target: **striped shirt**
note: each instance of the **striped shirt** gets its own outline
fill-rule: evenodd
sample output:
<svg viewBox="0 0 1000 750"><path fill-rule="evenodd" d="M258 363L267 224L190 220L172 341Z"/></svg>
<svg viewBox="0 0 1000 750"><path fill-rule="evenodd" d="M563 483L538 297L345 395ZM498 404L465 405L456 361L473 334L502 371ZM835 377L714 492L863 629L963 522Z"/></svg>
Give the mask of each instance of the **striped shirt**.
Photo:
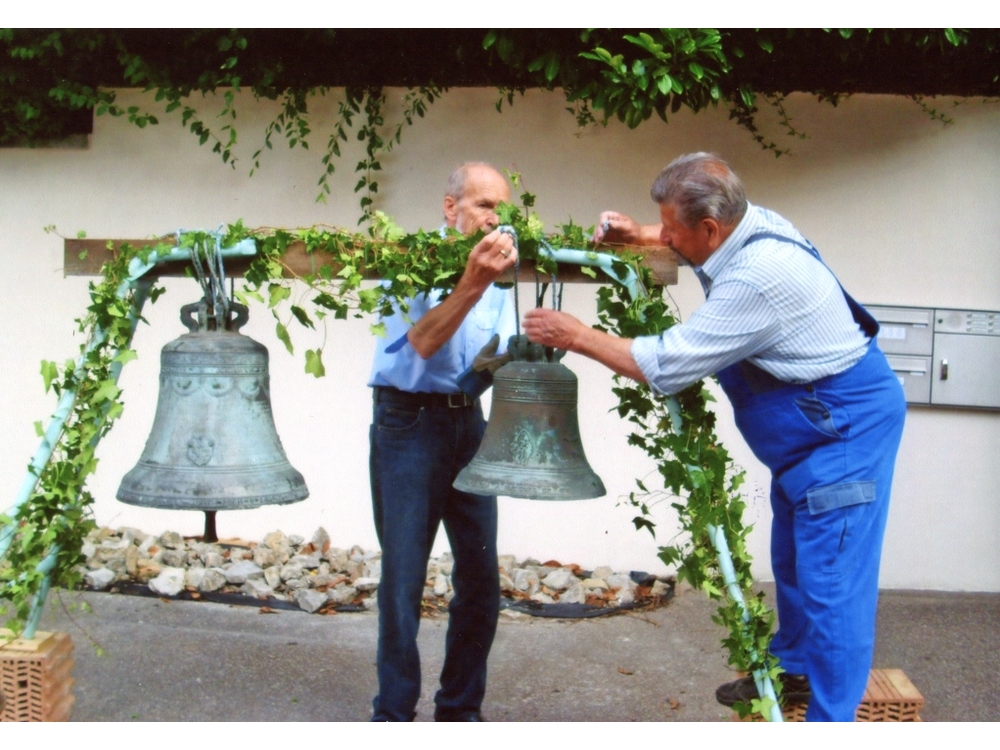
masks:
<svg viewBox="0 0 1000 750"><path fill-rule="evenodd" d="M791 224L772 211L748 204L747 213L723 244L695 272L706 292L706 301L685 323L676 325L657 336L636 338L631 347L631 354L653 389L658 393L672 394L745 358L783 382L806 383L847 370L865 355L869 339L855 322L839 284L831 271L809 252L793 244L765 238L743 246L751 236L765 231L809 244Z"/></svg>

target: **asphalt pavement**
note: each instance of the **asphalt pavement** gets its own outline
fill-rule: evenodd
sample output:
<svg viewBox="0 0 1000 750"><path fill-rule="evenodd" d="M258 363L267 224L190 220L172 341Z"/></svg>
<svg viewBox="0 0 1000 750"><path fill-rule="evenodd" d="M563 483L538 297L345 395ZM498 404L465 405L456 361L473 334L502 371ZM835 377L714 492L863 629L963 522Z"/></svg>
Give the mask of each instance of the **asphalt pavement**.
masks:
<svg viewBox="0 0 1000 750"><path fill-rule="evenodd" d="M170 600L116 594L64 593L50 598L41 629L70 632L75 645L73 721L323 721L366 722L377 686L374 666L378 618L374 612L311 615L297 611L261 612L259 607ZM559 620L503 614L492 651L484 715L492 722L715 722L731 720L732 712L716 703L713 690L733 677L719 642L724 632L710 620L715 606L700 593L687 590L659 609L586 619ZM883 590L880 601L875 667L901 668L927 700L920 717L925 721L996 721L1000 714L992 699L992 688L1000 669L1000 594L953 594ZM419 636L424 678L417 721L432 721L434 693L442 663L447 617L423 619Z"/></svg>

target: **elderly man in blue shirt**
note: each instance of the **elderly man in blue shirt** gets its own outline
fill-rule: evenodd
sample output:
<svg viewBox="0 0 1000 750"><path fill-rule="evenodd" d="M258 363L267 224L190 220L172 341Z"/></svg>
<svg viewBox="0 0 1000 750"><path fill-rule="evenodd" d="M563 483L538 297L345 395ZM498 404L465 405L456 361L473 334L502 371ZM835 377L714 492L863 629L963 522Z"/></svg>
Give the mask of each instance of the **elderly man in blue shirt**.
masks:
<svg viewBox="0 0 1000 750"><path fill-rule="evenodd" d="M732 404L737 426L754 453L772 471L772 565L775 576L779 626L771 647L787 673L782 676L786 700L809 701L806 720L852 721L865 690L873 652L879 564L894 466L906 409L902 388L875 342L878 324L841 286L810 243L783 217L747 202L743 185L724 161L709 153L682 155L662 171L650 191L660 210L661 224L641 226L624 214L604 212L595 239L639 245L667 245L692 266L706 293L706 302L686 321L656 336L625 340L588 327L569 315L541 309L528 312L523 329L533 341L587 355L627 377L648 383L656 393L672 394L714 373ZM758 697L752 677L720 686L716 698L726 706Z"/></svg>
<svg viewBox="0 0 1000 750"><path fill-rule="evenodd" d="M496 351L498 337L501 353L515 329L514 311L508 292L493 285L516 264L517 254L510 236L497 231L497 204L510 199L507 180L489 164L466 163L451 175L443 205L446 225L468 235L483 230L490 232L473 248L457 287L442 301L438 292L411 299L407 317L397 313L383 319L388 334L379 342L369 382L373 390L373 422L370 433L370 472L375 526L382 549L382 573L378 591L379 627L377 662L379 693L374 700L373 721L409 721L415 718L421 678L420 661L416 642L427 563L439 525L443 523L454 557L445 660L435 701L435 721L478 721L486 683L487 659L495 633L499 608L496 497L467 494L451 487L456 476L474 457L486 428L479 400L461 391L458 380L482 351Z"/></svg>

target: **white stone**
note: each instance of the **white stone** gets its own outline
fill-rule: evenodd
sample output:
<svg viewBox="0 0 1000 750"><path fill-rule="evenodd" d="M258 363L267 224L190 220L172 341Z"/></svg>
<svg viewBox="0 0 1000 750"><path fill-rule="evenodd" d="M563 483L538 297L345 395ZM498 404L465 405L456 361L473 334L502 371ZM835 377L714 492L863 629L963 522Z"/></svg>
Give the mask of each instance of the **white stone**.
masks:
<svg viewBox="0 0 1000 750"><path fill-rule="evenodd" d="M517 561L515 556L511 555L500 555L498 558L498 570L509 576L511 576L513 572L517 567Z"/></svg>
<svg viewBox="0 0 1000 750"><path fill-rule="evenodd" d="M190 587L199 588L204 580L206 575L206 569L202 567L186 569L184 582L186 587Z"/></svg>
<svg viewBox="0 0 1000 750"><path fill-rule="evenodd" d="M559 602L570 604L581 604L586 602L586 594L584 586L581 582L577 582L565 590L559 597Z"/></svg>
<svg viewBox="0 0 1000 750"><path fill-rule="evenodd" d="M293 578L284 582L285 589L290 592L295 592L301 589L308 588L307 583L300 578Z"/></svg>
<svg viewBox="0 0 1000 750"><path fill-rule="evenodd" d="M348 554L345 550L338 548L331 548L325 553L324 558L329 561L332 569L338 571L344 571L348 562Z"/></svg>
<svg viewBox="0 0 1000 750"><path fill-rule="evenodd" d="M365 592L374 591L377 589L380 579L363 577L353 581L353 586L359 591Z"/></svg>
<svg viewBox="0 0 1000 750"><path fill-rule="evenodd" d="M302 577L304 570L301 564L290 562L282 566L280 573L282 580L286 582L299 579Z"/></svg>
<svg viewBox="0 0 1000 750"><path fill-rule="evenodd" d="M263 579L257 578L247 580L240 589L242 593L258 598L267 598L273 595L274 591Z"/></svg>
<svg viewBox="0 0 1000 750"><path fill-rule="evenodd" d="M373 594L373 595L362 600L362 605L366 611L372 611L377 609L378 603L377 596Z"/></svg>
<svg viewBox="0 0 1000 750"><path fill-rule="evenodd" d="M264 571L252 561L246 560L242 560L233 564L229 568L225 570L225 574L227 583L235 585L240 585L247 582L250 578L258 578L263 576Z"/></svg>
<svg viewBox="0 0 1000 750"><path fill-rule="evenodd" d="M272 566L264 569L264 580L272 589L276 589L281 585L282 581L280 574L280 569L276 566Z"/></svg>
<svg viewBox="0 0 1000 750"><path fill-rule="evenodd" d="M263 544L267 546L274 551L277 552L282 548L287 547L288 545L287 537L280 530L269 533L264 537Z"/></svg>
<svg viewBox="0 0 1000 750"><path fill-rule="evenodd" d="M278 557L275 551L265 545L258 545L252 552L252 558L255 564L262 568L266 568L277 563Z"/></svg>
<svg viewBox="0 0 1000 750"><path fill-rule="evenodd" d="M174 596L184 589L185 581L185 570L181 568L171 567L166 567L161 570L159 575L149 581L149 586L151 590L158 594L165 596Z"/></svg>
<svg viewBox="0 0 1000 750"><path fill-rule="evenodd" d="M670 591L669 585L658 579L651 588L650 594L655 597L658 596L663 597L668 595Z"/></svg>
<svg viewBox="0 0 1000 750"><path fill-rule="evenodd" d="M180 549L168 549L164 551L162 559L163 564L168 567L185 567L187 560L187 556L185 551Z"/></svg>
<svg viewBox="0 0 1000 750"><path fill-rule="evenodd" d="M149 535L139 529L131 527L119 527L118 532L124 540L141 544Z"/></svg>
<svg viewBox="0 0 1000 750"><path fill-rule="evenodd" d="M499 573L499 583L501 591L509 591L515 588L513 580L504 573Z"/></svg>
<svg viewBox="0 0 1000 750"><path fill-rule="evenodd" d="M606 566L600 566L593 571L591 575L594 578L598 578L602 579L606 581L613 575L614 575L614 571L610 567Z"/></svg>
<svg viewBox="0 0 1000 750"><path fill-rule="evenodd" d="M160 544L166 548L175 549L182 548L184 545L184 539L178 532L169 531L162 534L159 538Z"/></svg>
<svg viewBox="0 0 1000 750"><path fill-rule="evenodd" d="M116 577L116 573L108 568L103 567L95 570L89 571L84 575L85 580L90 587L94 589L101 590L105 589L113 583Z"/></svg>
<svg viewBox="0 0 1000 750"><path fill-rule="evenodd" d="M439 574L435 579L433 590L435 596L443 596L449 591L449 585L448 578L443 574Z"/></svg>
<svg viewBox="0 0 1000 750"><path fill-rule="evenodd" d="M541 583L551 589L557 591L565 589L576 581L576 577L571 570L564 568L558 568L547 575L542 579Z"/></svg>
<svg viewBox="0 0 1000 750"><path fill-rule="evenodd" d="M353 545L349 551L348 554L349 559L353 562L363 562L365 555L364 549L357 545Z"/></svg>
<svg viewBox="0 0 1000 750"><path fill-rule="evenodd" d="M318 552L314 554L306 555L296 555L292 556L287 564L291 565L299 564L303 569L310 570L317 569L320 564L321 556Z"/></svg>
<svg viewBox="0 0 1000 750"><path fill-rule="evenodd" d="M451 553L445 552L439 557L438 562L439 568L442 573L449 576L452 574L454 561Z"/></svg>
<svg viewBox="0 0 1000 750"><path fill-rule="evenodd" d="M327 595L328 599L338 605L343 605L352 603L358 592L354 587L343 584L331 590L328 590Z"/></svg>
<svg viewBox="0 0 1000 750"><path fill-rule="evenodd" d="M119 550L128 547L131 543L131 539L124 539L110 538L100 543L98 547L102 549Z"/></svg>
<svg viewBox="0 0 1000 750"><path fill-rule="evenodd" d="M582 583L583 587L587 589L595 589L600 591L604 591L608 589L610 585L603 579L595 576L583 580Z"/></svg>
<svg viewBox="0 0 1000 750"><path fill-rule="evenodd" d="M554 599L550 596L544 593L539 591L531 595L531 600L544 604L549 604L554 603Z"/></svg>
<svg viewBox="0 0 1000 750"><path fill-rule="evenodd" d="M322 553L325 547L330 543L330 539L329 535L323 527L319 527L314 534L311 541L314 547L321 553Z"/></svg>
<svg viewBox="0 0 1000 750"><path fill-rule="evenodd" d="M310 613L314 613L327 602L327 594L306 588L299 590L296 594L296 601L300 608Z"/></svg>
<svg viewBox="0 0 1000 750"><path fill-rule="evenodd" d="M617 595L617 601L618 605L622 606L634 603L634 592L630 589L622 588Z"/></svg>
<svg viewBox="0 0 1000 750"><path fill-rule="evenodd" d="M293 534L288 536L287 541L289 545L293 547L297 547L301 546L305 542L304 538L300 535Z"/></svg>
<svg viewBox="0 0 1000 750"><path fill-rule="evenodd" d="M202 557L205 567L210 568L220 568L227 562L220 552L206 552Z"/></svg>
<svg viewBox="0 0 1000 750"><path fill-rule="evenodd" d="M362 577L371 578L380 578L382 567L381 559L371 559L364 563L362 571Z"/></svg>
<svg viewBox="0 0 1000 750"><path fill-rule="evenodd" d="M88 560L94 556L97 548L95 544L89 541L84 541L81 547L81 554Z"/></svg>
<svg viewBox="0 0 1000 750"><path fill-rule="evenodd" d="M629 575L622 573L617 573L607 577L608 586L613 589L633 591L637 585L633 579Z"/></svg>
<svg viewBox="0 0 1000 750"><path fill-rule="evenodd" d="M526 592L530 595L538 591L540 584L540 580L538 574L533 571L522 569L517 569L514 574L514 586L516 590Z"/></svg>

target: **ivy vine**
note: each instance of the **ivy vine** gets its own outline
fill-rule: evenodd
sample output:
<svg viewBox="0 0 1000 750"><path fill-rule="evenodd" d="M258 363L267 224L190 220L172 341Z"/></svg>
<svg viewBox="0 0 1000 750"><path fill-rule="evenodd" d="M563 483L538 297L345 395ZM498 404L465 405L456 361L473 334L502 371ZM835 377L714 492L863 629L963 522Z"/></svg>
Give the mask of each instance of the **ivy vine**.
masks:
<svg viewBox="0 0 1000 750"><path fill-rule="evenodd" d="M723 642L736 669L780 671L767 649L775 617L758 594L747 596L750 620L745 624L738 603L729 601L707 530L711 525L725 529L742 591L751 593L753 584L745 541L750 529L742 523L744 505L738 491L744 477L716 435L711 395L700 382L669 399L655 395L648 386L616 377L617 412L634 426L628 440L656 461L662 488L640 480L627 501L636 508L635 527L655 533L656 505L666 497L677 512L683 534L677 543L659 548L663 563L676 566L678 576L721 602L715 620L729 631ZM165 251L165 247L141 250L125 245L115 260L103 266L101 282L90 284L91 306L77 325L89 335L80 363L42 363L44 386L59 394L73 388L78 396L52 461L45 467L29 500L11 518L0 516L0 524L14 530L15 541L0 566L0 609L15 632L22 626L42 582L37 567L55 544L62 549L52 579L55 586L72 587L80 585L83 541L94 525L89 510L93 501L85 482L97 467L96 444L125 408L111 371L137 356L129 347L134 299L117 295L132 258ZM291 325L314 329L332 320L407 313L407 300L432 289L452 290L461 276L470 251L483 235L420 230L407 234L382 212L372 211L370 232L364 234L326 226L299 230L248 229L239 221L229 226L222 246L252 237L258 251L236 296L242 301L264 304L276 318L276 336L294 353ZM636 271L647 294L634 300L623 285L598 288L597 307L601 327L622 336L654 335L677 321L650 271L634 256L623 254L620 261ZM535 198L524 192L521 207L502 203L499 219L517 230L520 256L544 268L551 263L538 253L543 242L552 247L583 247L588 237L583 228L570 222L551 235L531 209ZM328 259L307 276L291 277L283 258L291 244L302 241L308 253L324 253ZM319 378L325 374L322 345L304 352L304 371ZM202 252L210 244L203 232L183 235L180 246ZM742 709L766 712L768 706L759 701ZM372 323L373 334L385 333L380 323ZM371 278L382 278L383 284L364 283ZM150 295L154 299L162 290L155 287Z"/></svg>

